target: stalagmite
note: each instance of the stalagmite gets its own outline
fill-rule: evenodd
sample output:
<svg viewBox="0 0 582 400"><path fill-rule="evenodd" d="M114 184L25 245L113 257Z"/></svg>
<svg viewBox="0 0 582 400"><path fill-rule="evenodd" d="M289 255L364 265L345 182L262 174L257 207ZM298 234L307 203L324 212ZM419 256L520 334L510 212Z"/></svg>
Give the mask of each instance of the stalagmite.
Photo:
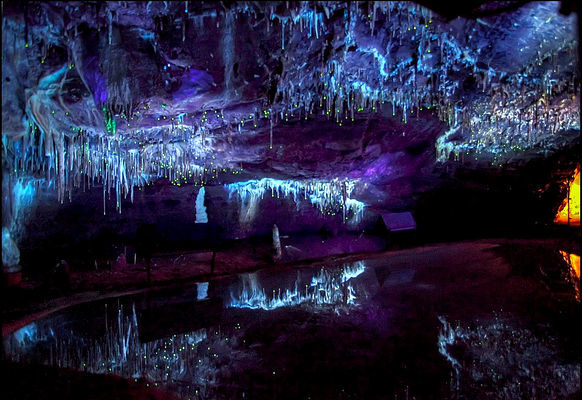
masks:
<svg viewBox="0 0 582 400"><path fill-rule="evenodd" d="M274 224L272 230L273 247L274 251L274 256L273 254L274 261L278 261L280 260L282 256L282 252L280 239L279 230L276 224Z"/></svg>
<svg viewBox="0 0 582 400"><path fill-rule="evenodd" d="M205 194L205 188L203 185L199 190L199 191L196 198L196 216L195 223L207 223L208 219L205 204L204 206Z"/></svg>

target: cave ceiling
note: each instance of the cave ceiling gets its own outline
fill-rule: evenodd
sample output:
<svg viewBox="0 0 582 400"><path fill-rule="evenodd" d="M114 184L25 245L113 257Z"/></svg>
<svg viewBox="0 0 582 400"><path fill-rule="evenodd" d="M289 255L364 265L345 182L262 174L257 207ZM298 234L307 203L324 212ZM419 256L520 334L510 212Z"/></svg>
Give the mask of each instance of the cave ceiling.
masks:
<svg viewBox="0 0 582 400"><path fill-rule="evenodd" d="M437 163L460 158L478 160L496 167L533 149L553 152L579 136L579 87L576 15L560 12L560 2L469 2L458 12L407 2L119 2L27 2L3 4L2 92L3 166L14 177L50 181L62 201L70 192L92 184L118 192L118 196L132 195L133 188L153 184L162 176L175 185L197 184L210 185L265 178L307 182L352 180L378 187L432 169ZM467 7L477 10L472 17Z"/></svg>

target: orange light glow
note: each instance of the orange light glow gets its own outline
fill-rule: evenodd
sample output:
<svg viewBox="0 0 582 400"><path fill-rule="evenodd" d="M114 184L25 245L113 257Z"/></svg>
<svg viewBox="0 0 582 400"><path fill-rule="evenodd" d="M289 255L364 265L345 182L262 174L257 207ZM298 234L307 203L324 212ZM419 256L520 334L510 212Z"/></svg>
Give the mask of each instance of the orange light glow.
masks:
<svg viewBox="0 0 582 400"><path fill-rule="evenodd" d="M580 164L577 165L574 180L570 184L568 195L561 205L554 221L561 224L576 225L580 225Z"/></svg>
<svg viewBox="0 0 582 400"><path fill-rule="evenodd" d="M570 253L570 254L564 251L560 251L560 253L566 262L569 264L577 278L580 279L580 256L575 254Z"/></svg>

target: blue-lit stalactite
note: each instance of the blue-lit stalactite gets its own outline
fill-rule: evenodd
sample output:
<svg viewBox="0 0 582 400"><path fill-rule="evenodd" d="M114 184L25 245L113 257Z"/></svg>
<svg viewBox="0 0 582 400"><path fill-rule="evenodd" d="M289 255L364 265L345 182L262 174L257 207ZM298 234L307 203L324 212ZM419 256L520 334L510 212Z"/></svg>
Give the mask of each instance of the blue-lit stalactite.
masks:
<svg viewBox="0 0 582 400"><path fill-rule="evenodd" d="M326 3L319 5L304 2L285 7L266 6L267 18L259 19L256 4L236 3L227 11L207 11L202 15L184 14L198 31L205 29L205 19L217 22L237 21L238 14L244 14L268 35L279 32L281 36L280 58L285 72L277 87L276 101L271 104L265 99L258 99L250 116L230 111L226 117L220 107L187 112L172 105L160 104L156 125L153 129L134 129L137 121L153 114L149 104L133 108L127 77L110 77L111 71L94 70L91 80L73 45L70 58L64 66L46 72L26 97L26 132L15 137L3 136L5 158L17 177L31 176L53 182L61 202L74 189L102 183L106 194L116 191L116 206L120 210L122 196L132 196L134 186L142 187L158 177L166 177L175 185L193 181L201 184L220 173L237 173L232 166L209 161L213 138L225 134L230 144L234 135L254 129L269 129L269 148L273 149L273 126L311 118L327 118L342 126L379 110L391 110L393 117L405 123L425 112L433 113L449 125L449 130L435 143L437 159L480 157L486 153L499 163L504 153L532 148L553 134L570 129L579 129L578 77L560 70L564 60L575 60L577 42L567 36L559 23L556 28L558 45L547 51L541 46L533 57L527 47L514 49L526 57L527 63L509 74L484 63L473 38L485 37L492 24L480 20L470 24L467 39L449 34L448 25L422 6L410 2ZM84 124L59 98L61 88L68 74L76 71L93 93ZM237 97L232 74L234 60L233 37L238 34L235 23L227 25L222 37L226 95ZM44 64L48 46L62 40L57 26L48 33L43 31L44 45L40 46L33 34L14 40L15 45L22 45L23 55L41 54L39 63ZM558 3L528 5L536 15L532 32L556 23ZM470 102L463 97L458 77L472 76L479 91ZM117 47L111 11L104 26L110 46ZM334 29L338 48L326 53L331 44L324 39ZM157 34L140 30L140 38L155 43ZM107 48L105 61L112 61L113 52ZM405 45L414 51L398 52ZM362 23L366 29L355 28Z"/></svg>
<svg viewBox="0 0 582 400"><path fill-rule="evenodd" d="M555 61L559 56L574 59L577 44L576 40L566 40L551 53L538 53L530 62L514 73L509 74L479 62L479 49L471 48L446 31L446 25L434 20L431 11L413 3L401 2L369 2L367 15L357 1L347 5L336 3L326 3L321 18L307 5L291 10L289 15L271 14L269 25L276 22L285 28L285 42L294 43L291 39L293 31L298 24L300 33L313 40L312 31L303 32L304 20L318 27L319 32L328 33L328 25L336 23L328 17L339 8L344 8L344 50L312 69L315 78L305 73L307 62L295 57L293 66L289 65L288 79L282 82L277 91L284 98L281 103L271 105L274 117L280 121L296 120L298 115L320 114L334 120L340 126L354 120L359 112L373 112L379 110L382 104L391 104L393 116L405 123L425 109L433 112L452 129L460 125L468 128L469 135L461 148L451 142L436 148L438 160L445 160L453 146L457 153L462 149L470 149L475 155L485 152L493 155L510 151L521 151L534 146L544 136L568 129L579 129L579 103L575 76L560 74ZM454 70L467 72L483 90L482 98L467 103L460 94L459 80L452 74ZM384 51L374 45L364 46L386 22L390 22L389 43ZM404 42L413 43L416 53L412 57L396 58L397 54L392 54L390 44L400 45ZM354 34L355 20L369 22L369 38ZM547 15L535 16L540 24L551 22ZM370 62L367 66L353 57L357 53ZM419 80L421 73L432 77L427 80ZM533 77L540 74L546 71L543 79ZM325 45L321 43L322 60Z"/></svg>
<svg viewBox="0 0 582 400"><path fill-rule="evenodd" d="M178 135L170 132L161 143L134 142L129 146L120 135L98 136L80 128L70 135L54 134L47 138L36 125L30 124L31 135L17 140L6 140L5 154L14 167L11 172L17 181L21 177L42 177L56 186L59 201L63 202L67 194L70 200L74 189L89 189L97 184L103 185L104 196L115 192L117 209L120 210L122 198L129 196L132 201L134 188L141 188L154 182L159 178L165 178L177 186L189 183L202 183L211 178L218 176L219 171L226 173L226 169L217 168L201 140L201 135L185 128L181 132L185 140L175 141L171 138ZM47 153L41 152L45 140L50 140ZM183 127L177 124L176 130Z"/></svg>
<svg viewBox="0 0 582 400"><path fill-rule="evenodd" d="M258 204L269 190L272 197L278 197L291 198L295 203L298 209L302 201L308 201L317 208L322 214L333 215L341 215L343 222L358 223L362 220L365 207L364 203L350 197L358 181L346 179L335 179L330 181L318 180L281 180L269 178L239 182L226 185L229 195L229 199L235 195L240 198L240 205L239 222L244 226L252 223L258 210Z"/></svg>
<svg viewBox="0 0 582 400"><path fill-rule="evenodd" d="M37 193L43 187L50 187L51 183L43 179L34 178L27 176L15 178L9 176L4 178L12 182L7 183L5 187L9 188L3 195L3 226L9 234L13 240L17 242L21 239L25 225L36 203Z"/></svg>

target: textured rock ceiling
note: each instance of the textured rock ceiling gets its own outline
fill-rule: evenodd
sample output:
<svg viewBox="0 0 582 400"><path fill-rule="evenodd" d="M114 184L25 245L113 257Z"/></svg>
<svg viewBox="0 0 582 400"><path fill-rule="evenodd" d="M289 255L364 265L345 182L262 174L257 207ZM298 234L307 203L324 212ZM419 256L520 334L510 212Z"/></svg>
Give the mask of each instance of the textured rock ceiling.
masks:
<svg viewBox="0 0 582 400"><path fill-rule="evenodd" d="M175 186L190 183L212 185L269 177L302 184L329 183L322 192L337 189L346 202L346 184L356 183L355 195L367 188L369 198L385 189L385 185L433 169L436 162L462 158L499 165L532 149L548 152L566 145L579 134L579 85L575 15L560 14L560 3L467 2L480 17L458 17L437 13L414 2L32 2L4 5L2 62L3 74L3 165L13 179L40 179L56 190L61 201L73 190L103 183L103 190L115 190L119 197L133 194L133 188L154 183L158 177L167 177Z"/></svg>

